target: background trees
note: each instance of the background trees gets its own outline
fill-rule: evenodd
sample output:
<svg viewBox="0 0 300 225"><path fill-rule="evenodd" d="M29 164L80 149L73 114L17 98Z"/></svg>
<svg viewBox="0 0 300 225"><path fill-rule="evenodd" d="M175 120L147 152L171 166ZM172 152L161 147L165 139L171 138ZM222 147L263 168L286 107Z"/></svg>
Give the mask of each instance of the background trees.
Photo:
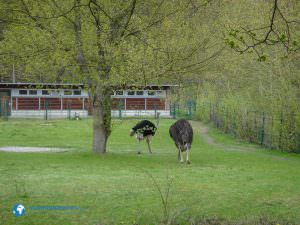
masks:
<svg viewBox="0 0 300 225"><path fill-rule="evenodd" d="M191 63L193 58L198 64L199 59L205 59L206 55L198 55L202 48L209 48L207 34L200 29L197 23L197 10L208 5L206 1L193 2L189 1L116 1L78 0L60 1L52 0L36 1L16 0L12 2L2 2L1 8L4 15L5 29L4 39L1 43L1 51L3 58L3 64L9 66L14 65L18 70L17 75L20 80L38 82L84 82L89 90L93 101L94 129L94 151L101 153L106 152L106 142L110 132L110 101L110 96L114 87L121 87L130 84L146 84L182 79L183 68ZM205 38L199 38L200 33L205 34Z"/></svg>
<svg viewBox="0 0 300 225"><path fill-rule="evenodd" d="M8 75L14 73L19 81L48 82L84 82L91 93L94 110L94 151L102 153L106 151L106 142L110 132L110 95L114 88L134 84L146 85L152 83L174 83L189 87L189 94L186 98L198 96L201 101L221 101L225 104L233 104L240 109L244 107L271 112L284 110L293 113L299 106L299 17L299 2L295 0L286 2L281 0L253 1L245 0L241 1L225 0L212 1L204 0L160 0L142 1L70 0L66 1L48 0L38 1L14 0L0 2L0 35L1 79L6 80ZM181 92L179 101L185 94Z"/></svg>

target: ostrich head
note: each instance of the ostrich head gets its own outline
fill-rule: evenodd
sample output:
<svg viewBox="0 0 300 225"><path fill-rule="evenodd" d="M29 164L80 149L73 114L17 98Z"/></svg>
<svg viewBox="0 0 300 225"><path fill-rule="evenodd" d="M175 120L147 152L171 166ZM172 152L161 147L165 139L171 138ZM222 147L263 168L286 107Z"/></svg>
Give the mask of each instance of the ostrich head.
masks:
<svg viewBox="0 0 300 225"><path fill-rule="evenodd" d="M135 131L132 129L131 128L129 135L132 136L135 134Z"/></svg>
<svg viewBox="0 0 300 225"><path fill-rule="evenodd" d="M140 133L133 130L130 130L130 131L129 135L132 136L136 135L135 136L138 141L140 141L144 140L144 138L143 134Z"/></svg>

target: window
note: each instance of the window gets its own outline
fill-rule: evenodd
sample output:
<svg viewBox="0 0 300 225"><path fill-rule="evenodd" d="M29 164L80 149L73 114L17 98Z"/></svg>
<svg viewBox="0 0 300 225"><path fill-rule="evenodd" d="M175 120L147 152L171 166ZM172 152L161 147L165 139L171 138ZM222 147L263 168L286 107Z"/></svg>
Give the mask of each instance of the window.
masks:
<svg viewBox="0 0 300 225"><path fill-rule="evenodd" d="M148 93L149 96L154 96L155 95L155 91L151 90L149 90Z"/></svg>
<svg viewBox="0 0 300 225"><path fill-rule="evenodd" d="M37 95L37 90L29 90L29 95Z"/></svg>
<svg viewBox="0 0 300 225"><path fill-rule="evenodd" d="M136 94L142 96L140 95L144 95L144 91L137 91Z"/></svg>
<svg viewBox="0 0 300 225"><path fill-rule="evenodd" d="M157 95L162 95L163 93L163 91L159 90L157 91L156 92Z"/></svg>
<svg viewBox="0 0 300 225"><path fill-rule="evenodd" d="M116 95L123 95L125 93L122 91L116 91Z"/></svg>
<svg viewBox="0 0 300 225"><path fill-rule="evenodd" d="M53 96L59 96L60 95L60 91L58 90L52 90L50 95Z"/></svg>
<svg viewBox="0 0 300 225"><path fill-rule="evenodd" d="M74 90L74 95L81 95L81 90Z"/></svg>
<svg viewBox="0 0 300 225"><path fill-rule="evenodd" d="M64 93L64 95L72 95L72 91L68 90L65 90Z"/></svg>
<svg viewBox="0 0 300 225"><path fill-rule="evenodd" d="M126 94L131 95L135 95L135 91L128 91L128 93Z"/></svg>
<svg viewBox="0 0 300 225"><path fill-rule="evenodd" d="M42 90L42 95L49 95L49 91L47 90Z"/></svg>
<svg viewBox="0 0 300 225"><path fill-rule="evenodd" d="M27 95L27 90L19 90L19 95Z"/></svg>

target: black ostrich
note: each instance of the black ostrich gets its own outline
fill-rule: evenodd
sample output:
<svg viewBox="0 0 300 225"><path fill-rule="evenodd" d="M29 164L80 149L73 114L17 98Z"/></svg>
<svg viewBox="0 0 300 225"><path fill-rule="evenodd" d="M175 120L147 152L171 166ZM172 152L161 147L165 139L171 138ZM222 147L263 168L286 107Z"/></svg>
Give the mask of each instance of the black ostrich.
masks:
<svg viewBox="0 0 300 225"><path fill-rule="evenodd" d="M155 125L151 122L147 120L142 120L133 127L130 132L130 136L131 136L135 135L138 141L140 142L146 138L146 140L148 147L149 152L152 154L151 147L150 145L152 137L154 136L157 129ZM140 154L140 151L137 153Z"/></svg>
<svg viewBox="0 0 300 225"><path fill-rule="evenodd" d="M193 139L193 130L190 124L187 120L183 119L180 119L171 126L169 130L169 133L174 142L178 149L178 161L179 159L182 164L184 162L182 154L186 151L186 161L189 165L190 163L190 155L191 147Z"/></svg>

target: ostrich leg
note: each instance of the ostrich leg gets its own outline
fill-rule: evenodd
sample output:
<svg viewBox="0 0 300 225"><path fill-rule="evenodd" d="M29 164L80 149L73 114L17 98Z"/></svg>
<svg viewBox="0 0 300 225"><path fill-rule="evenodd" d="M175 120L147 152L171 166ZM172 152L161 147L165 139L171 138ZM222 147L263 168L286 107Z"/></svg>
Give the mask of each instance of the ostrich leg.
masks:
<svg viewBox="0 0 300 225"><path fill-rule="evenodd" d="M141 154L141 143L140 145L141 141L142 140L137 140L138 142L138 150L137 154Z"/></svg>
<svg viewBox="0 0 300 225"><path fill-rule="evenodd" d="M179 153L178 155L180 156L177 158L180 158L180 163L183 163L184 162L183 157L183 151L182 153L181 148L178 149Z"/></svg>
<svg viewBox="0 0 300 225"><path fill-rule="evenodd" d="M190 149L189 148L185 151L187 152L186 155L187 153L186 158L186 163L188 164L192 163L190 161Z"/></svg>
<svg viewBox="0 0 300 225"><path fill-rule="evenodd" d="M146 140L148 147L149 153L152 154L150 143L151 143L151 138L152 137L148 136L147 135Z"/></svg>

